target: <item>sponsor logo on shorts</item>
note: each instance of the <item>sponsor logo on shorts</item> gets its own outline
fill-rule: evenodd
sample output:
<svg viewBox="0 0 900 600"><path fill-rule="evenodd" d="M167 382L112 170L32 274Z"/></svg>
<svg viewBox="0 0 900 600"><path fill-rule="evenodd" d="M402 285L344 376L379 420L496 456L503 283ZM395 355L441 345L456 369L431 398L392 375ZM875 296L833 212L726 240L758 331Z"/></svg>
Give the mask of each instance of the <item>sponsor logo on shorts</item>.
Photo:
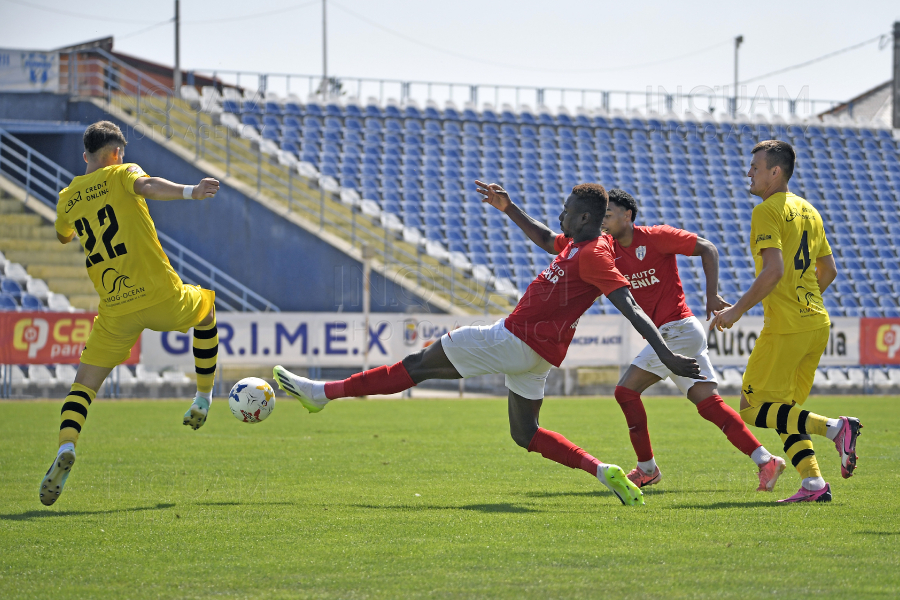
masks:
<svg viewBox="0 0 900 600"><path fill-rule="evenodd" d="M748 384L748 386L746 390L742 390L745 395L748 396L753 394L754 392L751 385Z"/></svg>

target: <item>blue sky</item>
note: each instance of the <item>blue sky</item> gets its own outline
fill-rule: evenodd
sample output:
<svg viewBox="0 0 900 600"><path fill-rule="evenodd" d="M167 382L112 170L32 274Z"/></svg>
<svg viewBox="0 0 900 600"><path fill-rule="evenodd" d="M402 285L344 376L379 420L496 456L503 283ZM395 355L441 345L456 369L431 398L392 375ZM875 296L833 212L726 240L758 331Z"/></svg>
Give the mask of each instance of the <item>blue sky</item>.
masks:
<svg viewBox="0 0 900 600"><path fill-rule="evenodd" d="M733 76L733 38L740 33L746 39L740 51L742 80L799 63L891 31L893 21L900 20L899 3L858 1L851 4L835 1L772 3L668 2L629 3L621 2L456 0L452 2L419 2L342 0L328 4L329 72L342 76L642 91L649 85L669 90L730 84ZM321 3L285 0L250 3L234 0L182 0L182 66L186 69L220 69L319 74L322 68L321 33ZM171 17L174 3L98 0L86 4L55 0L0 0L0 38L4 47L47 49L114 34L117 50L166 64L173 63L173 30L169 23L138 34L134 33ZM811 98L847 99L891 78L892 51L890 39L884 49L876 42L817 64L753 82L773 92L781 85L793 96L805 85ZM247 16L282 9L290 9L263 17Z"/></svg>

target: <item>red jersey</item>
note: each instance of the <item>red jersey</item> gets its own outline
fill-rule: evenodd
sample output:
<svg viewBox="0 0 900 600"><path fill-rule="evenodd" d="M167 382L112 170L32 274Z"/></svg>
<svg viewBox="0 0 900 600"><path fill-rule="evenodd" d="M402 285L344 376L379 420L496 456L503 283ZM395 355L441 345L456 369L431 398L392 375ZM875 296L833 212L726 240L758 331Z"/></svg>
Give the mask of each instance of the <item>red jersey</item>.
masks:
<svg viewBox="0 0 900 600"><path fill-rule="evenodd" d="M630 284L615 267L612 248L605 236L582 242L576 244L561 234L555 238L554 250L560 253L549 266L529 285L520 301L505 321L505 327L551 364L559 367L574 336L578 320L601 293L605 295Z"/></svg>
<svg viewBox="0 0 900 600"><path fill-rule="evenodd" d="M658 327L670 322L694 316L686 303L677 265L675 254L693 255L698 235L666 225L648 227L634 226L633 240L629 247L624 247L610 236L604 235L614 248L616 268L630 281L631 292L636 302Z"/></svg>

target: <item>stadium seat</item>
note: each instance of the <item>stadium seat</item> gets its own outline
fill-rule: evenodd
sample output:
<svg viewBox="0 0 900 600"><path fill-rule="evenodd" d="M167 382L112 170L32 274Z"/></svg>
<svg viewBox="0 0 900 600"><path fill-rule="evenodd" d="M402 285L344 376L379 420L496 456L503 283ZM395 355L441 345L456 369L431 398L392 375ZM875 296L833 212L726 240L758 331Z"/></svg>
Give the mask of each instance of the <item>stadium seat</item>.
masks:
<svg viewBox="0 0 900 600"><path fill-rule="evenodd" d="M0 295L0 311L17 311L19 307L15 297L3 291Z"/></svg>
<svg viewBox="0 0 900 600"><path fill-rule="evenodd" d="M753 264L746 255L746 240L753 202L746 193L746 157L757 140L776 135L793 141L799 161L791 187L816 203L826 220L835 224L832 244L840 261L865 260L869 283L891 283L900 273L886 270L900 262L891 240L900 223L897 193L900 175L897 144L886 130L828 125L785 124L765 119L715 122L709 119L639 118L632 115L577 112L573 118L564 108L554 114L546 108L483 106L481 113L469 102L460 109L450 101L442 108L430 100L422 110L413 102L388 101L383 107L371 97L363 108L356 100L323 105L313 100L305 107L295 95L284 100L244 98L238 89L225 88L224 98L205 88L200 95L201 106L228 103L221 122L272 151L274 141L280 162L303 161L296 166L331 178L346 190L358 189L369 202L359 208L380 219L384 208L392 225L414 230L430 229L429 239L446 249L451 235L448 228L429 222L430 215L469 214L462 199L456 196L474 176L499 181L536 218L554 220L564 190L577 181L593 180L628 189L638 197L646 222L663 222L694 229L715 240L734 285L744 290L753 277ZM839 313L891 314L899 308L884 287L846 295L836 285L837 298L825 299ZM404 198L423 190L436 195L433 212L414 202L397 203L381 196L383 182L399 178L404 181ZM453 240L466 246L470 263L483 222L474 224L466 217L463 239ZM848 227L838 220L861 205L860 218ZM862 283L862 269L843 277L844 283ZM504 222L500 234L519 234ZM684 272L689 286L703 283ZM24 286L28 278L22 269L19 283ZM522 286L525 279L506 274ZM495 271L502 265L490 262Z"/></svg>
<svg viewBox="0 0 900 600"><path fill-rule="evenodd" d="M23 311L43 311L45 308L40 299L28 293L22 293L21 298L21 306Z"/></svg>

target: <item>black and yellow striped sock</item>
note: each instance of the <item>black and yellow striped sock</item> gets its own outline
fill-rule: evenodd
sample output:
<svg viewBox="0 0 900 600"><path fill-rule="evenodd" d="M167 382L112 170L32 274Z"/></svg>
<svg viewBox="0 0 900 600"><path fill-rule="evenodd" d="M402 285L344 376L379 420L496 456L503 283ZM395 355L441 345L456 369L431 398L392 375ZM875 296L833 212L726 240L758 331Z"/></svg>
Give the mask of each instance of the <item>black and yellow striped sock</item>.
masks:
<svg viewBox="0 0 900 600"><path fill-rule="evenodd" d="M79 435L86 420L88 409L98 393L79 383L73 383L68 394L65 399L61 412L61 422L59 432L59 445L61 446L65 443L71 443L76 446Z"/></svg>
<svg viewBox="0 0 900 600"><path fill-rule="evenodd" d="M212 392L215 379L218 345L218 333L215 317L210 325L204 326L198 325L193 328L193 351L198 392L208 395Z"/></svg>
<svg viewBox="0 0 900 600"><path fill-rule="evenodd" d="M780 436L784 444L784 450L786 454L803 479L821 477L821 473L819 469L810 436L798 434L786 434L782 433Z"/></svg>
<svg viewBox="0 0 900 600"><path fill-rule="evenodd" d="M823 416L804 410L798 405L775 403L764 403L757 407L749 407L741 410L740 414L745 423L758 427L774 429L779 433L784 434L817 435L826 436L828 419Z"/></svg>

